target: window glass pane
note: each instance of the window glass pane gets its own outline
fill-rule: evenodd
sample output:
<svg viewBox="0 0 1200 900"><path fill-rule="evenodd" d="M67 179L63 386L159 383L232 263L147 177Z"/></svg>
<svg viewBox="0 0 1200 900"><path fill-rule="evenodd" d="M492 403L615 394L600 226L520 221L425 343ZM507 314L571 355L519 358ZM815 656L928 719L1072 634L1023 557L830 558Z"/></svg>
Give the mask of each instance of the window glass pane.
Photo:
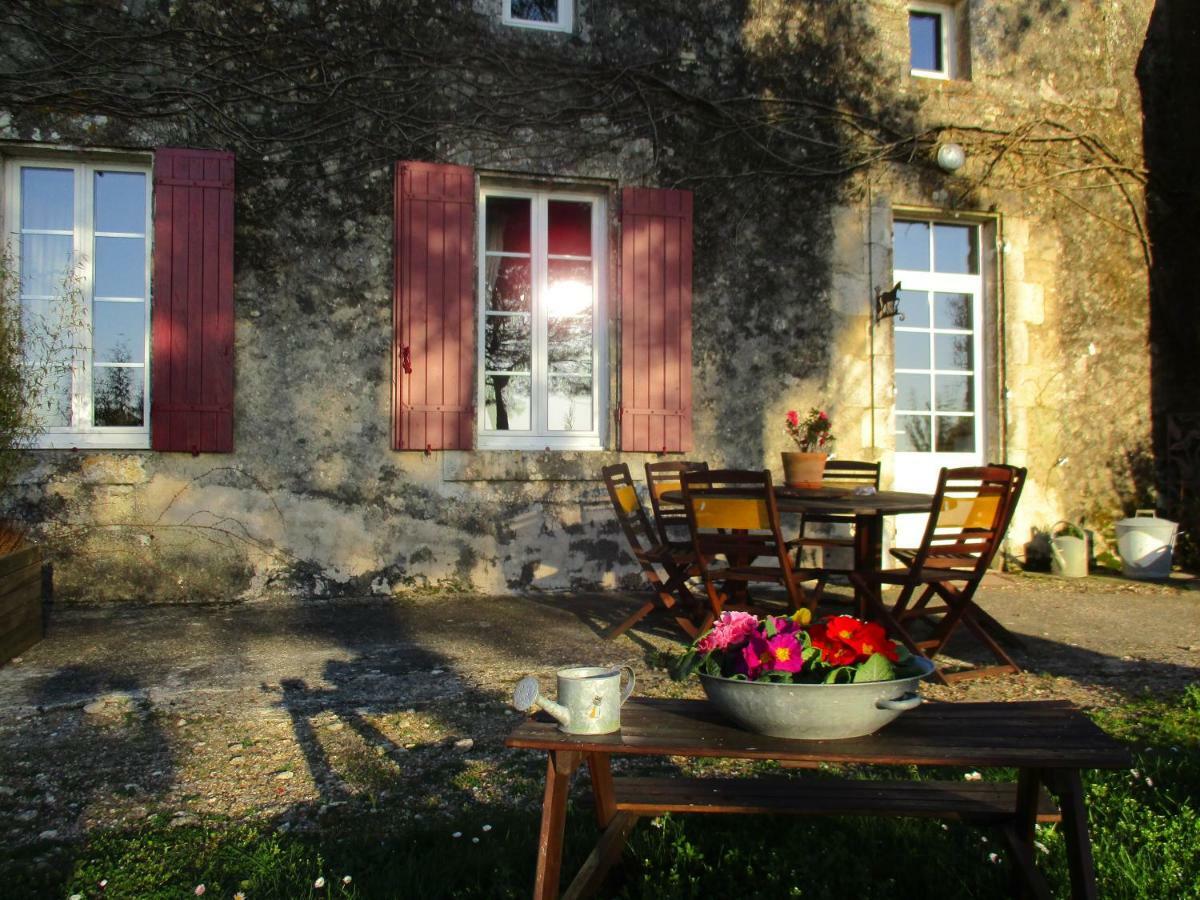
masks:
<svg viewBox="0 0 1200 900"><path fill-rule="evenodd" d="M71 231L74 226L74 170L23 167L21 171L21 228L26 229L50 229Z"/></svg>
<svg viewBox="0 0 1200 900"><path fill-rule="evenodd" d="M936 385L936 407L937 411L970 412L974 411L972 383L974 378L969 375L936 375L935 379Z"/></svg>
<svg viewBox="0 0 1200 900"><path fill-rule="evenodd" d="M515 430L528 431L531 427L530 378L526 376L488 375L485 379L485 426L488 430L505 431Z"/></svg>
<svg viewBox="0 0 1200 900"><path fill-rule="evenodd" d="M591 256L591 204L582 202L549 201L548 206L548 251L550 255Z"/></svg>
<svg viewBox="0 0 1200 900"><path fill-rule="evenodd" d="M72 375L69 358L64 357L51 365L40 365L35 362L26 375L27 385L38 399L34 405L34 417L40 426L48 428L70 426L72 413L71 404Z"/></svg>
<svg viewBox="0 0 1200 900"><path fill-rule="evenodd" d="M936 292L934 296L934 325L938 328L948 328L969 330L973 329L972 304L972 298L970 294Z"/></svg>
<svg viewBox="0 0 1200 900"><path fill-rule="evenodd" d="M145 176L140 173L118 172L95 172L94 179L95 227L97 231L144 234L146 225Z"/></svg>
<svg viewBox="0 0 1200 900"><path fill-rule="evenodd" d="M563 318L553 318L548 320L548 359L550 373L585 375L590 377L592 369L592 321L590 316Z"/></svg>
<svg viewBox="0 0 1200 900"><path fill-rule="evenodd" d="M942 17L937 13L913 11L909 15L909 24L911 56L911 68L939 72L943 71L942 52Z"/></svg>
<svg viewBox="0 0 1200 900"><path fill-rule="evenodd" d="M955 274L977 274L979 270L976 242L977 229L973 226L939 224L934 224L934 271Z"/></svg>
<svg viewBox="0 0 1200 900"><path fill-rule="evenodd" d="M931 410L931 387L929 375L896 373L896 408L907 410Z"/></svg>
<svg viewBox="0 0 1200 900"><path fill-rule="evenodd" d="M505 316L488 315L486 320L484 337L485 345L485 367L487 371L528 373L531 369L531 330L530 317L525 315Z"/></svg>
<svg viewBox="0 0 1200 900"><path fill-rule="evenodd" d="M503 197L488 197L486 201L485 216L486 225L485 242L486 250L528 254L530 250L530 213L531 201L527 199Z"/></svg>
<svg viewBox="0 0 1200 900"><path fill-rule="evenodd" d="M529 311L531 307L531 287L530 264L527 259L491 256L486 258L485 275L486 309L498 311Z"/></svg>
<svg viewBox="0 0 1200 900"><path fill-rule="evenodd" d="M144 238L97 237L95 241L94 278L96 297L145 297L146 263Z"/></svg>
<svg viewBox="0 0 1200 900"><path fill-rule="evenodd" d="M144 363L145 333L145 306L139 303L123 303L98 301L93 304L93 341L95 362L129 362Z"/></svg>
<svg viewBox="0 0 1200 900"><path fill-rule="evenodd" d="M935 354L935 368L943 370L973 370L973 337L969 335L958 335L936 334L934 338Z"/></svg>
<svg viewBox="0 0 1200 900"><path fill-rule="evenodd" d="M546 311L548 316L564 316L584 314L590 314L593 302L592 265L591 261L557 260L548 260L549 290L546 301Z"/></svg>
<svg viewBox="0 0 1200 900"><path fill-rule="evenodd" d="M904 317L903 324L907 327L928 327L930 323L929 304L929 293L924 291L902 290L898 293L899 308Z"/></svg>
<svg viewBox="0 0 1200 900"><path fill-rule="evenodd" d="M893 244L894 257L893 262L894 269L923 271L930 271L929 223L896 221L894 225Z"/></svg>
<svg viewBox="0 0 1200 900"><path fill-rule="evenodd" d="M143 425L143 381L144 369L139 367L95 367L94 424L101 427L134 427Z"/></svg>
<svg viewBox="0 0 1200 900"><path fill-rule="evenodd" d="M905 415L897 415L896 449L900 452L931 452L930 434L931 417L927 416Z"/></svg>
<svg viewBox="0 0 1200 900"><path fill-rule="evenodd" d="M56 297L62 294L64 280L71 271L73 238L67 235L21 234L21 291L23 295L35 297Z"/></svg>
<svg viewBox="0 0 1200 900"><path fill-rule="evenodd" d="M558 9L558 0L511 0L511 17L522 20L551 23L559 22Z"/></svg>
<svg viewBox="0 0 1200 900"><path fill-rule="evenodd" d="M942 453L957 452L965 453L974 452L975 447L974 432L975 421L973 417L952 416L937 416L937 451Z"/></svg>
<svg viewBox="0 0 1200 900"><path fill-rule="evenodd" d="M897 330L895 334L895 367L899 369L930 369L930 350L928 333L922 332L908 332Z"/></svg>
<svg viewBox="0 0 1200 900"><path fill-rule="evenodd" d="M549 378L548 420L550 429L556 431L566 431L587 432L592 430L592 382L590 378L565 377L553 377Z"/></svg>

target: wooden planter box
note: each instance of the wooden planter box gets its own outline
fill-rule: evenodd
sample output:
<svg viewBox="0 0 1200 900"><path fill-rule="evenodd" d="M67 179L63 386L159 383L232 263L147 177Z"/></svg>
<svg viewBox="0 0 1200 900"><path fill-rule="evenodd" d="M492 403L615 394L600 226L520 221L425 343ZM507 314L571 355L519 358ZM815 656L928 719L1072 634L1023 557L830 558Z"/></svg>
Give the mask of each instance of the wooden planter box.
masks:
<svg viewBox="0 0 1200 900"><path fill-rule="evenodd" d="M27 546L0 558L0 666L41 640L43 636L42 579L42 552L38 546Z"/></svg>

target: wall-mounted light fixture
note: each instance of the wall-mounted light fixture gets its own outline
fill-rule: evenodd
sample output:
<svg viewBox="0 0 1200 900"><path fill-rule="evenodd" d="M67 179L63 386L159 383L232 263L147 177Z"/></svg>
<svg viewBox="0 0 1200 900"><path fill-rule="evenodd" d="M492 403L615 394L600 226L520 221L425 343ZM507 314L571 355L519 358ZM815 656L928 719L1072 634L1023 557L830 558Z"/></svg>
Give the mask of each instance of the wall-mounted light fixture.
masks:
<svg viewBox="0 0 1200 900"><path fill-rule="evenodd" d="M901 289L901 283L897 282L890 291L878 291L876 295L875 310L875 318L876 324L886 318L898 317L901 322L905 319L904 315L899 309L899 302L898 295Z"/></svg>
<svg viewBox="0 0 1200 900"><path fill-rule="evenodd" d="M962 146L956 143L945 143L938 146L936 160L938 166L947 173L953 173L962 167L965 162L965 151Z"/></svg>

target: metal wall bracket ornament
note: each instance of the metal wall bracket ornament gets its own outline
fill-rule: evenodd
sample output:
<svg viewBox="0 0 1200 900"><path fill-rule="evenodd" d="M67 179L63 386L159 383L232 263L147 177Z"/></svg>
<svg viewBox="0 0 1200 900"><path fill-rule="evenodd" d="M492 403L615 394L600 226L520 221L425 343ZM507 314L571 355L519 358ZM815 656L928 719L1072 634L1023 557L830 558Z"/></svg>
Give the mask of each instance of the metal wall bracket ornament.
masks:
<svg viewBox="0 0 1200 900"><path fill-rule="evenodd" d="M878 323L887 318L897 317L900 321L904 321L905 316L899 309L899 302L898 295L901 289L901 283L897 281L890 291L877 291L875 305L875 322Z"/></svg>

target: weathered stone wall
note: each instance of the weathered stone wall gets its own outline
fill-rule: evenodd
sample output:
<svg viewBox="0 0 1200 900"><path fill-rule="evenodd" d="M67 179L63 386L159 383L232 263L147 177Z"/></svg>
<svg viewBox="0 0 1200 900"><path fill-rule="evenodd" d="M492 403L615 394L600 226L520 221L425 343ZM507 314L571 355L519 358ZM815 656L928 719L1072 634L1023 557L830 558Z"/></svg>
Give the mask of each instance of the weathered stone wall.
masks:
<svg viewBox="0 0 1200 900"><path fill-rule="evenodd" d="M0 35L0 147L34 143L99 147L214 146L237 152L235 453L227 455L39 451L12 503L42 530L55 557L58 590L63 597L177 600L468 588L484 592L617 586L632 573L596 473L619 457L639 473L643 458L613 453L395 452L389 449L393 161L423 158L466 163L491 171L695 190L694 454L715 464L777 467L785 410L825 404L835 416L842 456L881 459L890 479L892 440L891 324L872 324L873 293L891 284L890 219L893 207L976 213L1001 254L989 287L992 316L990 454L1030 467L1031 481L1014 533L1017 551L1032 529L1065 517L1114 518L1132 487L1127 461L1147 445L1146 273L1140 231L1140 106L1133 72L1151 2L970 4L970 81L932 82L908 75L905 6L900 2L580 2L576 36L535 33L500 26L497 1L448 5L371 3L135 3L84 8L31 1L10 4ZM958 140L968 151L967 167L948 177L930 162L938 139Z"/></svg>

